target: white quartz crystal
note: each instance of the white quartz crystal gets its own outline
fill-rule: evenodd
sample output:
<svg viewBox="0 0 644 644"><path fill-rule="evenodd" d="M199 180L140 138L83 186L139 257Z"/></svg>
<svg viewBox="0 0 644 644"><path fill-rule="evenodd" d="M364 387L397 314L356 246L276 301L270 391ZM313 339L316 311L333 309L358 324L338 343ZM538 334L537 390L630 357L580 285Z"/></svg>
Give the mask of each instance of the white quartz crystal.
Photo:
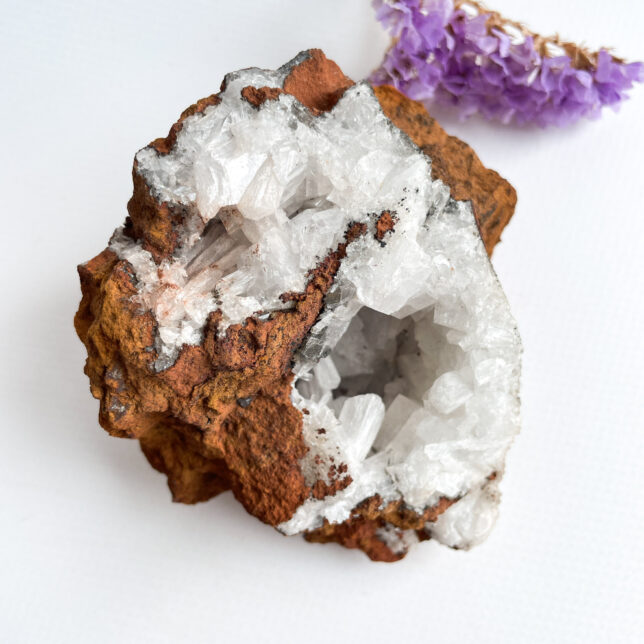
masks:
<svg viewBox="0 0 644 644"><path fill-rule="evenodd" d="M301 466L309 483L326 478L331 463L345 464L353 483L333 496L305 501L280 530L289 535L347 519L355 505L378 493L384 503L400 499L419 512L445 498L458 499L427 531L449 546L468 547L485 537L495 518L498 499L496 478L502 473L505 454L519 427L520 340L509 307L483 247L470 204L450 199L448 186L430 179L430 159L385 117L370 87L364 82L349 88L331 112L315 117L293 97L285 94L256 108L240 97L245 85L281 87L289 66L278 71L248 70L229 75L220 103L186 119L170 154L160 155L150 146L137 153L138 169L157 199L187 207L190 216L174 256L157 267L150 254L120 232L113 237L111 249L131 263L139 281L141 305L153 311L158 323L158 371L172 364L183 344L198 344L209 312L221 310L224 328L251 315L284 308L280 294L305 289L308 272L342 241L351 222L367 223L368 232L351 243L326 299L325 308L296 356L293 404L304 410L304 437L310 449ZM395 228L380 242L374 236L376 217L385 210L395 214ZM385 528L381 538L392 547L406 547L416 535Z"/></svg>

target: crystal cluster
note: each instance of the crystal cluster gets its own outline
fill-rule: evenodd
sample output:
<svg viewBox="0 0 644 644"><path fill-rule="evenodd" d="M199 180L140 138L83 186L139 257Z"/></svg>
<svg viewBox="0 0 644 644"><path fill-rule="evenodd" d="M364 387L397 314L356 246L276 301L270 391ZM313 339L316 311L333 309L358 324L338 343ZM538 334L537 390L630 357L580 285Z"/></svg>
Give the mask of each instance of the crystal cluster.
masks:
<svg viewBox="0 0 644 644"><path fill-rule="evenodd" d="M481 234L495 242L514 205L514 193L496 173L484 169L467 146L446 136L423 110L392 90L375 91L365 82L354 84L320 52L312 49L276 71L249 69L227 75L220 92L188 109L166 139L157 140L136 154L130 214L105 251L79 268L83 295L75 326L88 351L87 369L93 394L101 400L100 422L113 435L137 438L152 465L166 474L175 500L192 503L230 489L249 512L288 535L305 534L310 541L334 541L364 550L373 559L390 561L402 558L412 543L432 537L452 547L467 548L485 538L495 519L505 454L519 427L520 340L507 302L491 266ZM427 149L445 152L438 178ZM488 188L456 200L464 185ZM391 121L414 123L405 133ZM465 156L470 176L459 170Z"/></svg>
<svg viewBox="0 0 644 644"><path fill-rule="evenodd" d="M644 64L626 63L604 49L591 53L576 45L562 41L557 37L547 38L531 33L524 27L482 7L475 2L446 0L373 0L378 18L395 38L380 67L370 77L374 84L391 84L413 99L456 106L463 118L477 112L490 119L521 124L533 122L541 126L570 124L582 117L598 117L603 106L617 107L633 84L644 79Z"/></svg>

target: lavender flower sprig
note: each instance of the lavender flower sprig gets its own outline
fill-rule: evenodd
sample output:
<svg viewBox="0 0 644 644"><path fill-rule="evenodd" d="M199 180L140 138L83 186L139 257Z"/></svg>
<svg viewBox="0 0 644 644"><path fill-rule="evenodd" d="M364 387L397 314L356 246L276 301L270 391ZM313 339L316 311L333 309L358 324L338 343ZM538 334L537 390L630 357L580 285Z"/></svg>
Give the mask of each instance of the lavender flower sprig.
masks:
<svg viewBox="0 0 644 644"><path fill-rule="evenodd" d="M454 2L450 0L373 0L377 17L395 38L381 65L369 78L374 85L391 84L413 99L425 102L435 101L456 106L463 118L477 112L490 119L521 124L533 122L541 126L570 124L582 117L598 118L602 107L607 105L616 109L634 83L644 81L644 64L626 63L603 49L593 53L571 43L563 42L557 37L545 38L532 33L520 24L509 21L473 2Z"/></svg>

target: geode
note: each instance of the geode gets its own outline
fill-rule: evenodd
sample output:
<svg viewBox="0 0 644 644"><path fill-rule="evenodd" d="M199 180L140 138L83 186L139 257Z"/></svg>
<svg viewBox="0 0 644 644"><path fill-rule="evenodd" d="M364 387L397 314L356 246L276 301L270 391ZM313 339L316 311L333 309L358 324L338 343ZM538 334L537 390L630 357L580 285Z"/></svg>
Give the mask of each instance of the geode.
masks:
<svg viewBox="0 0 644 644"><path fill-rule="evenodd" d="M188 108L167 135L137 152L133 172L134 190L125 220L103 252L79 268L83 296L74 324L89 353L85 370L100 406L99 421L111 435L137 439L152 466L166 474L174 501L195 504L230 489L247 511L287 535L303 534L311 541L333 541L361 549L374 560L393 561L403 557L412 543L432 537L452 547L466 548L484 539L495 520L505 453L518 430L520 342L513 317L488 258L515 206L515 190L495 172L485 168L467 144L446 135L424 109L391 88L353 82L318 50L305 51L277 71L249 69L227 74L220 91Z"/></svg>

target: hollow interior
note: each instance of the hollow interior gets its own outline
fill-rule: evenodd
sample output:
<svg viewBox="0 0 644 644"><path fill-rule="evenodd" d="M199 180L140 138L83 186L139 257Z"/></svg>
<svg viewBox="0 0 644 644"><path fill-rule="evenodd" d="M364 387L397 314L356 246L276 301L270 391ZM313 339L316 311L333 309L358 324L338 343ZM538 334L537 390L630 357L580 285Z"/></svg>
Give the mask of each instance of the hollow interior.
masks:
<svg viewBox="0 0 644 644"><path fill-rule="evenodd" d="M418 312L400 319L363 306L354 317L330 354L320 360L316 366L297 380L296 389L302 397L320 404L329 406L337 417L341 417L343 407L352 398L372 394L383 402L385 413L370 450L371 454L381 451L396 435L413 412L422 409L437 378L441 375L465 367L468 358L460 347L445 340L448 328L434 322L434 307L430 306ZM443 391L444 401L434 400L445 414L451 414L464 404L473 393L464 382L454 382L451 391ZM373 404L378 405L378 401L372 398Z"/></svg>

